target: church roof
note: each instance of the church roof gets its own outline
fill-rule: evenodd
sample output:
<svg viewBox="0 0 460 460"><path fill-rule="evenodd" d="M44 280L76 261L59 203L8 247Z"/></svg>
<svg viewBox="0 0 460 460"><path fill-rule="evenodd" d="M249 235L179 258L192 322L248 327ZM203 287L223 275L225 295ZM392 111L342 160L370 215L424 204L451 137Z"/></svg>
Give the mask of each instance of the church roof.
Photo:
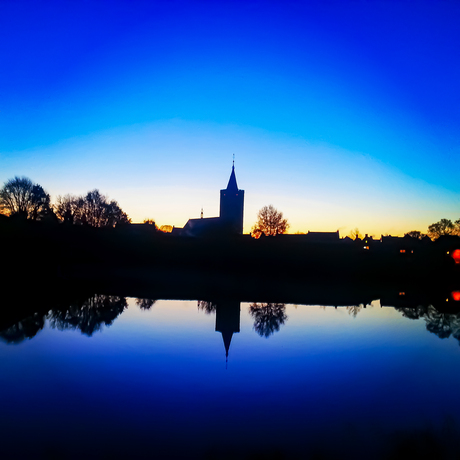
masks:
<svg viewBox="0 0 460 460"><path fill-rule="evenodd" d="M230 178L227 186L227 190L230 191L238 191L238 185L237 187L236 177L235 173L234 166L232 166L232 170Z"/></svg>

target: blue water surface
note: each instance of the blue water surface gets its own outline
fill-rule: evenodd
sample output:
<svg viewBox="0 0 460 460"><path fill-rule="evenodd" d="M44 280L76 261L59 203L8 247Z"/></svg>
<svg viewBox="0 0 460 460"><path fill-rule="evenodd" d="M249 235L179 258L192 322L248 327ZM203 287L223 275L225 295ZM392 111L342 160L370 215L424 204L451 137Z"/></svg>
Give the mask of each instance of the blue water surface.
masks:
<svg viewBox="0 0 460 460"><path fill-rule="evenodd" d="M15 343L0 342L1 458L308 458L319 454L326 458L394 458L405 449L421 449L428 438L439 449L448 453L458 434L460 401L460 344L453 336L442 339L427 330L425 318L410 320L393 308L380 306L378 300L366 308L283 305L286 317L267 337L258 333L249 304L242 302L238 328L229 323L231 340L227 359L223 333L216 331L216 313L199 310L196 301L157 300L149 310L139 308L134 299L128 299L128 308L107 326L89 336L76 329L59 330L46 320L45 327L32 338Z"/></svg>

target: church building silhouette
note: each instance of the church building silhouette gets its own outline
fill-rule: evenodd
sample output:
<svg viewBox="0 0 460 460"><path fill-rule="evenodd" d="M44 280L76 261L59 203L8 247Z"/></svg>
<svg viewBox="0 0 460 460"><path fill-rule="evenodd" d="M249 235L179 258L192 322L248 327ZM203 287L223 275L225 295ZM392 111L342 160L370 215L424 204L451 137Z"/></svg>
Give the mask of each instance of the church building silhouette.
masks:
<svg viewBox="0 0 460 460"><path fill-rule="evenodd" d="M203 218L189 219L183 228L174 227L172 231L172 235L194 237L204 237L214 235L231 235L237 234L241 235L243 232L244 191L238 189L235 172L235 168L233 163L232 169L227 188L220 191L220 210L219 217Z"/></svg>

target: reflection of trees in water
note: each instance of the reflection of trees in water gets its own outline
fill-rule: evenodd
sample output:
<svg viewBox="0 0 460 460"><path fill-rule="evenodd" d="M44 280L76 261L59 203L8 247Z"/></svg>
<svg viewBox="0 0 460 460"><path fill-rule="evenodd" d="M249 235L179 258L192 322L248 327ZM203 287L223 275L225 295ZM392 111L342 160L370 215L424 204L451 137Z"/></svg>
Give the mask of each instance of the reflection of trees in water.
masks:
<svg viewBox="0 0 460 460"><path fill-rule="evenodd" d="M72 305L66 309L52 310L48 313L48 317L51 327L61 330L69 329L74 330L79 329L84 335L92 336L94 332L101 330L103 326L110 326L113 322L127 307L127 303L125 297L99 295L95 295L80 305Z"/></svg>
<svg viewBox="0 0 460 460"><path fill-rule="evenodd" d="M30 339L34 337L39 331L43 329L45 323L45 319L44 315L40 315L36 313L35 314L25 319L20 321L7 329L0 332L0 338L6 342L10 344L16 344L21 342L26 339Z"/></svg>
<svg viewBox="0 0 460 460"><path fill-rule="evenodd" d="M136 304L139 308L144 310L148 310L156 303L156 299L137 298L135 302L136 302Z"/></svg>
<svg viewBox="0 0 460 460"><path fill-rule="evenodd" d="M405 308L395 307L396 310L402 312L403 316L412 319L424 319L426 323L426 329L430 332L436 335L441 339L450 337L451 335L460 342L460 314L443 313L438 311L436 308L431 305L427 307L421 305L414 308Z"/></svg>
<svg viewBox="0 0 460 460"><path fill-rule="evenodd" d="M415 308L407 308L395 307L396 310L402 312L403 316L413 320L418 319L422 317L426 314L426 307L420 305Z"/></svg>
<svg viewBox="0 0 460 460"><path fill-rule="evenodd" d="M353 317L353 318L357 318L356 317L361 310L362 310L363 306L361 303L360 305L352 306L347 306L346 309L349 315Z"/></svg>
<svg viewBox="0 0 460 460"><path fill-rule="evenodd" d="M203 311L207 314L215 313L216 311L217 304L211 301L198 301L197 305L198 309Z"/></svg>
<svg viewBox="0 0 460 460"><path fill-rule="evenodd" d="M439 313L433 306L429 306L424 317L426 322L426 326L427 330L441 338L447 338L451 336L451 335L458 340L460 340L460 319L459 314Z"/></svg>
<svg viewBox="0 0 460 460"><path fill-rule="evenodd" d="M249 311L254 320L254 328L260 336L267 338L275 332L279 330L281 325L283 325L288 318L285 312L286 309L285 304L277 303L255 303L250 305Z"/></svg>

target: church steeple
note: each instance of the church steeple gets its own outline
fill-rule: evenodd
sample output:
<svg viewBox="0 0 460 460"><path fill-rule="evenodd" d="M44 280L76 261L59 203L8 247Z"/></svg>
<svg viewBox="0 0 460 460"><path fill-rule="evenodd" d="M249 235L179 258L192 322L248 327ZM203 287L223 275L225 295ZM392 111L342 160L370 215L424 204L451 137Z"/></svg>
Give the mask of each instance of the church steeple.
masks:
<svg viewBox="0 0 460 460"><path fill-rule="evenodd" d="M228 356L233 334L240 332L240 302L236 301L224 301L216 303L216 331L221 333L223 339L226 357L226 363L228 360Z"/></svg>
<svg viewBox="0 0 460 460"><path fill-rule="evenodd" d="M232 171L230 177L227 187L227 191L236 192L238 191L238 189L235 172L234 165L232 167Z"/></svg>
<svg viewBox="0 0 460 460"><path fill-rule="evenodd" d="M228 361L228 358L229 350L233 334L233 331L222 331L222 335L225 349L226 353L226 361Z"/></svg>
<svg viewBox="0 0 460 460"><path fill-rule="evenodd" d="M236 179L234 164L233 162L230 178L226 189L220 191L220 216L221 222L225 224L227 232L228 231L235 234L243 234L243 218L244 196L244 190L239 190Z"/></svg>

